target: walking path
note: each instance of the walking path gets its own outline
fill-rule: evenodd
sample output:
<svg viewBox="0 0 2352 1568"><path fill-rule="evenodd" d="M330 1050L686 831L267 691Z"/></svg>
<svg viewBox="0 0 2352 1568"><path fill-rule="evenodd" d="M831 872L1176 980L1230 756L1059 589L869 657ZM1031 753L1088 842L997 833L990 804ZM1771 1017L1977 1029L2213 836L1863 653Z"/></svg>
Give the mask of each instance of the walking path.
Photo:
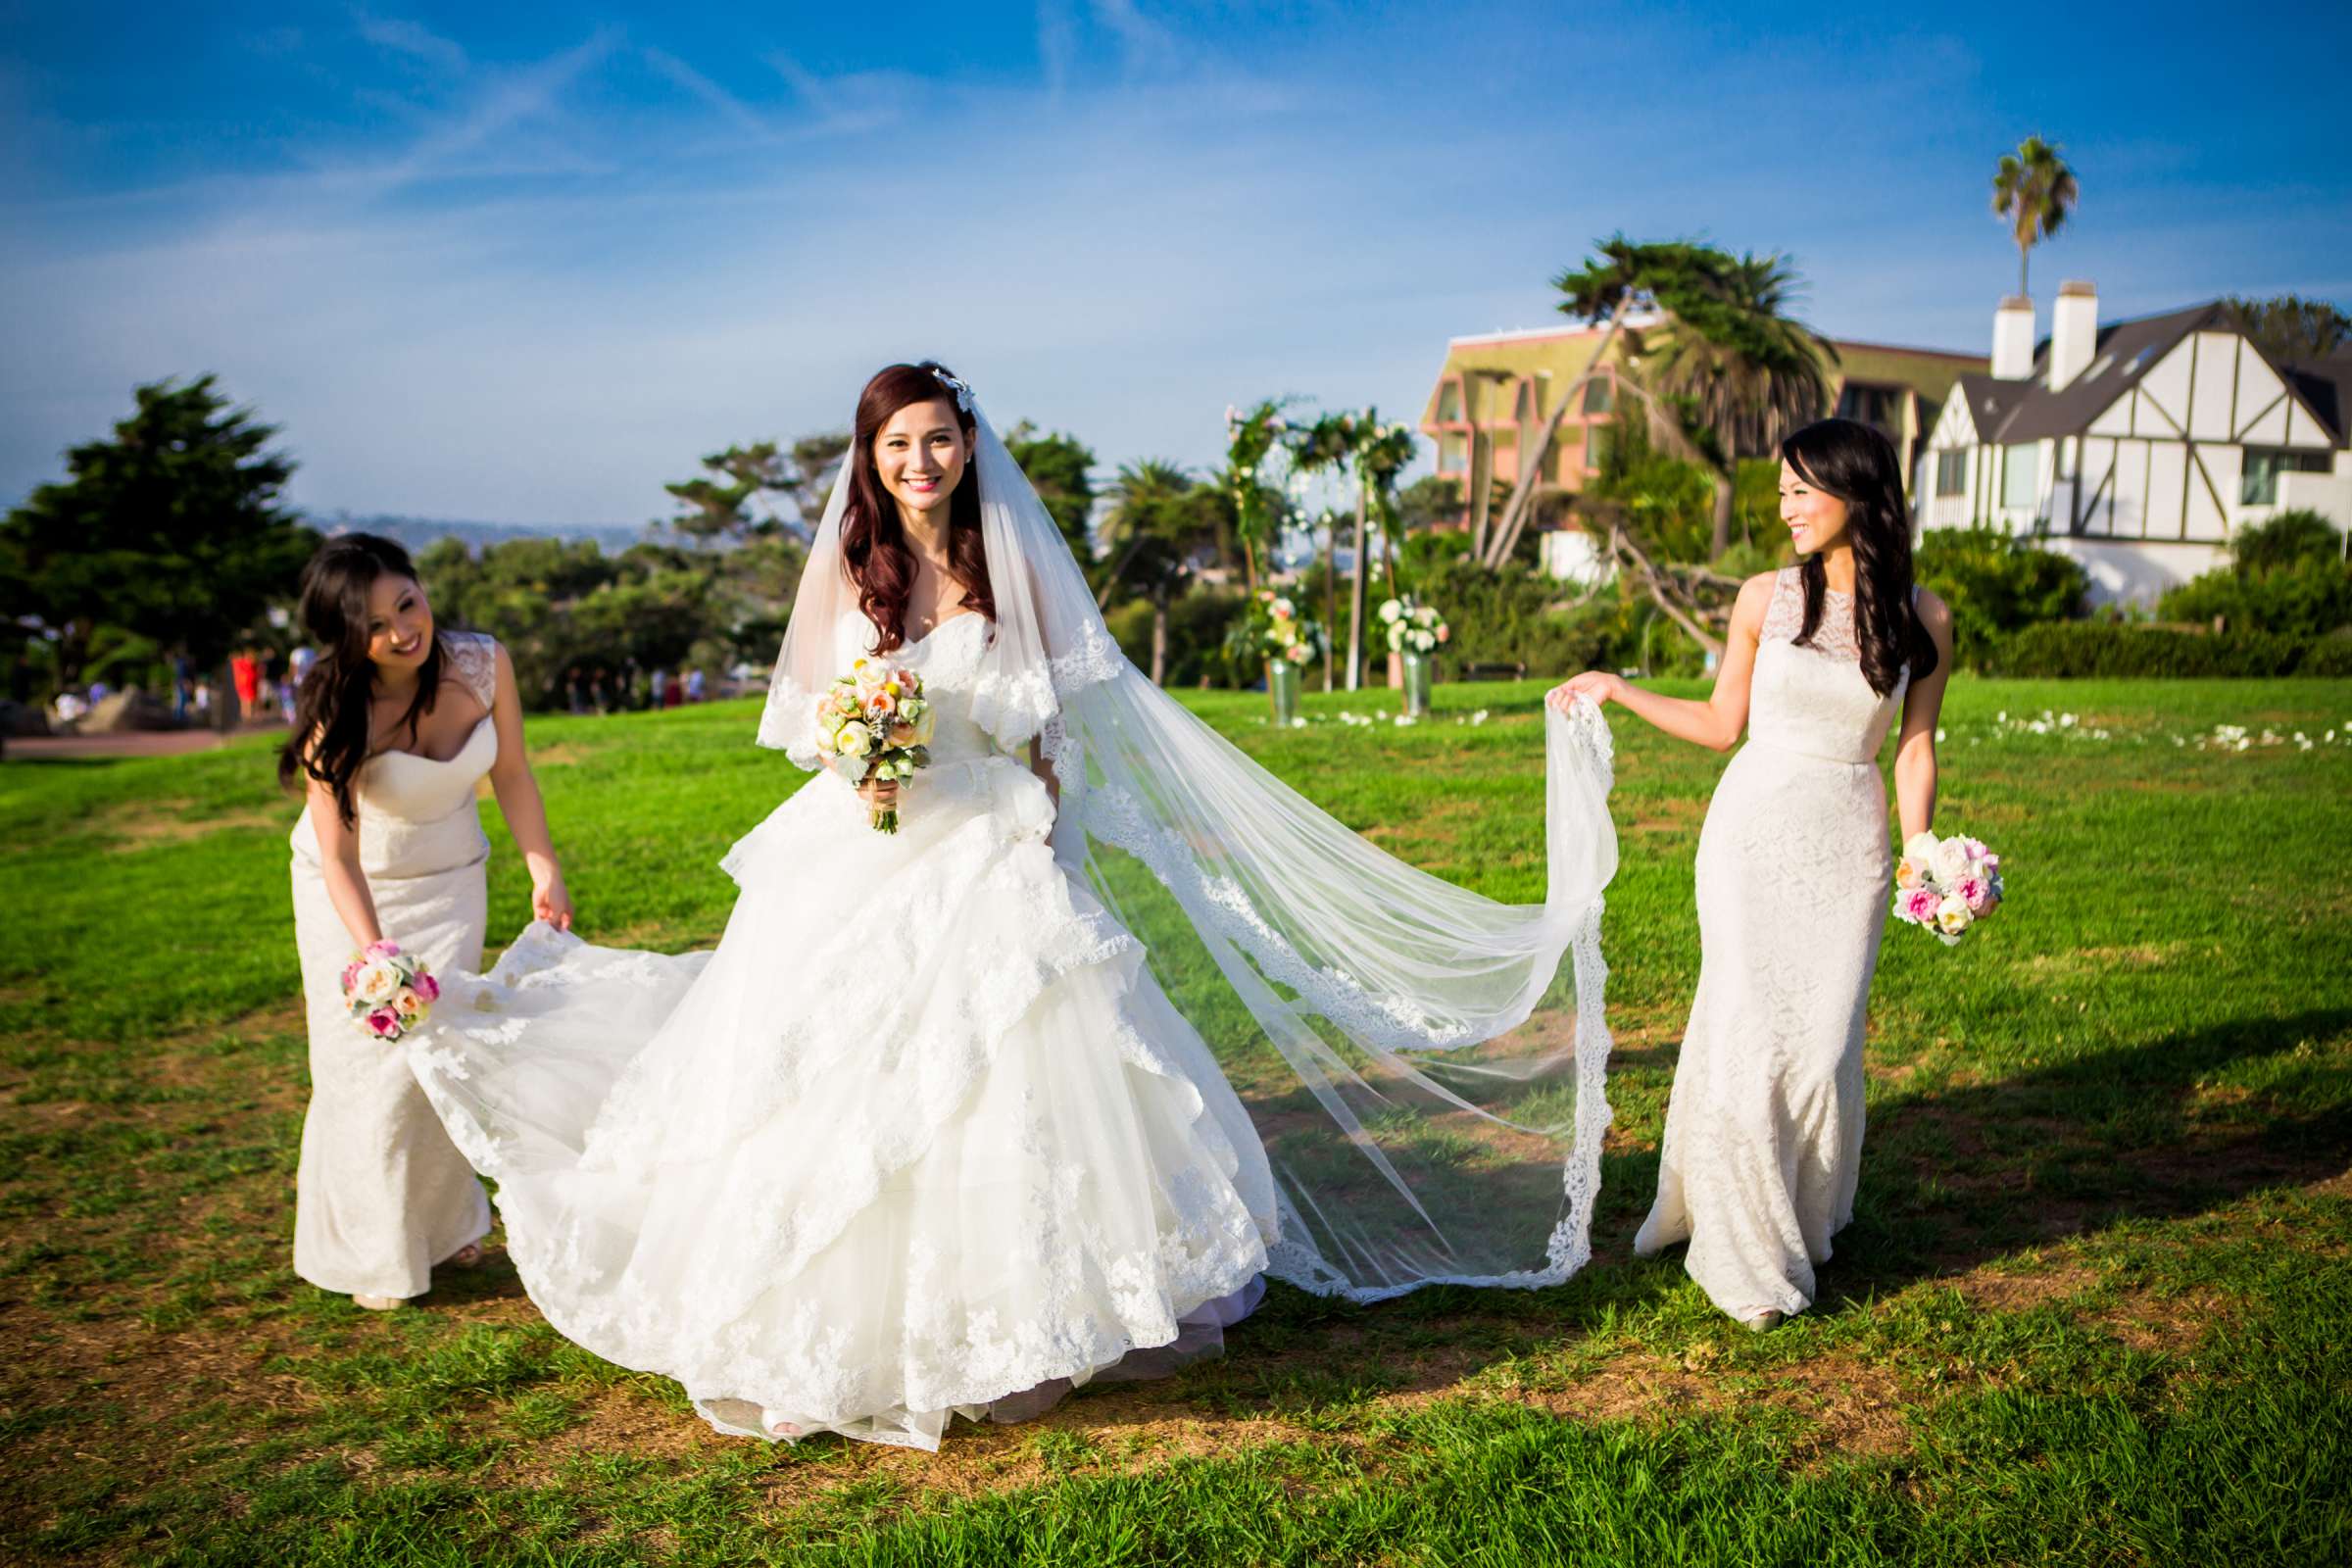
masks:
<svg viewBox="0 0 2352 1568"><path fill-rule="evenodd" d="M129 758L176 755L218 748L227 737L210 728L162 731L128 731L87 736L10 737L5 744L5 760L9 762L66 759ZM240 736L282 731L282 722L261 721L242 726L233 734Z"/></svg>

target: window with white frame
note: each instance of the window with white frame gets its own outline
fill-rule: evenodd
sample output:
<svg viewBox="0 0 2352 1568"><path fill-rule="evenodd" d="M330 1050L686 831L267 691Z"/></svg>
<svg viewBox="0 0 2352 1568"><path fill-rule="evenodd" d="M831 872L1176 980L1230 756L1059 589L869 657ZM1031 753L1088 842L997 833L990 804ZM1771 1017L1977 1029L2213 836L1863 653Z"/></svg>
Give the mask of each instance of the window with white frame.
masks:
<svg viewBox="0 0 2352 1568"><path fill-rule="evenodd" d="M2034 507L2037 498L2038 476L2038 449L2036 444L2028 443L2004 447L2001 503L2003 510L2025 510Z"/></svg>
<svg viewBox="0 0 2352 1568"><path fill-rule="evenodd" d="M1969 453L1965 450L1948 450L1936 453L1935 494L1938 497L1956 497L1965 492Z"/></svg>
<svg viewBox="0 0 2352 1568"><path fill-rule="evenodd" d="M2278 475L2283 472L2328 472L2332 454L2323 451L2253 448L2245 449L2240 489L2240 505L2275 505L2278 499Z"/></svg>

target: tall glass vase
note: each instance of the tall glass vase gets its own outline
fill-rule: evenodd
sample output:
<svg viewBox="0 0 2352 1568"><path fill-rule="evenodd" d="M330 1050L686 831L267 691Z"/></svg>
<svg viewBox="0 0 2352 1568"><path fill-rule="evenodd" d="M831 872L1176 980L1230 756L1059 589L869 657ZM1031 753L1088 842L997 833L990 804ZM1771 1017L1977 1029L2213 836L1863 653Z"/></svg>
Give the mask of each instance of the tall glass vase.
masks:
<svg viewBox="0 0 2352 1568"><path fill-rule="evenodd" d="M1426 716L1430 710L1432 682L1434 677L1434 661L1429 655L1408 651L1402 654L1402 680L1405 715L1417 718Z"/></svg>
<svg viewBox="0 0 2352 1568"><path fill-rule="evenodd" d="M1302 679L1299 666L1287 658L1277 657L1267 662L1267 684L1272 710L1272 722L1278 727L1290 727L1298 715Z"/></svg>

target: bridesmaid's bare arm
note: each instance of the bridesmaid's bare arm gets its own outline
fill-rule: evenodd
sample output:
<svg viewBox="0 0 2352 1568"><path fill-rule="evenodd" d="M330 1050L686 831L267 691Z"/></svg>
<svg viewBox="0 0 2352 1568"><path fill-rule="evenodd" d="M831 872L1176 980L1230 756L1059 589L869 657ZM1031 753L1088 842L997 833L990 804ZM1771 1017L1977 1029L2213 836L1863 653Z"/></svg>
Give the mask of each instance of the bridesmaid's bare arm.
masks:
<svg viewBox="0 0 2352 1568"><path fill-rule="evenodd" d="M1751 677L1762 626L1777 579L1775 573L1763 573L1744 582L1735 606L1714 686L1706 700L1675 699L1635 686L1610 671L1588 671L1557 686L1547 695L1547 704L1564 711L1580 696L1598 703L1614 701L1667 734L1720 752L1731 750L1744 733L1749 706Z"/></svg>
<svg viewBox="0 0 2352 1568"><path fill-rule="evenodd" d="M533 916L568 930L572 921L572 906L548 827L543 800L528 760L514 671L507 648L496 645L497 678L492 716L498 739L497 757L489 775L502 813L531 874Z"/></svg>
<svg viewBox="0 0 2352 1568"><path fill-rule="evenodd" d="M1936 670L1912 682L1907 691L1894 766L1897 806L1903 839L1932 830L1937 788L1936 737L1942 698L1954 661L1950 611L1935 593L1922 589L1917 603L1920 619L1938 655Z"/></svg>
<svg viewBox="0 0 2352 1568"><path fill-rule="evenodd" d="M321 877L332 905L352 938L356 950L382 940L384 936L361 861L357 828L343 822L333 790L326 782L312 777L305 788L308 810L320 856Z"/></svg>

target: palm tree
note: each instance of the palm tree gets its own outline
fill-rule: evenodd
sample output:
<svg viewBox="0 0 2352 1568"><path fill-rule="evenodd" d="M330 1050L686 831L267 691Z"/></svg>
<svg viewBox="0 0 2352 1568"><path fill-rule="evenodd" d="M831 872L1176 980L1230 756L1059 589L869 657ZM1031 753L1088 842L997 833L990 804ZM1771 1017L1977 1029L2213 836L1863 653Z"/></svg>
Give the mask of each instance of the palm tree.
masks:
<svg viewBox="0 0 2352 1568"><path fill-rule="evenodd" d="M1671 316L1645 378L1661 394L1681 404L1694 431L1712 439L1700 443L1716 472L1712 555L1718 558L1729 548L1737 465L1742 458L1769 455L1789 431L1823 415L1829 404L1828 363L1836 359L1835 350L1788 313L1802 285L1781 258L1707 251L1692 258L1692 265L1676 276L1658 279L1658 299ZM1645 352L1637 332L1628 341L1637 357Z"/></svg>
<svg viewBox="0 0 2352 1568"><path fill-rule="evenodd" d="M1156 685L1165 679L1169 603L1189 575L1193 557L1214 542L1215 518L1182 466L1162 460L1149 460L1121 467L1110 489L1110 503L1102 527L1104 551L1109 563L1098 586L1098 608L1105 608L1113 594L1123 586L1145 595L1153 607L1150 676Z"/></svg>
<svg viewBox="0 0 2352 1568"><path fill-rule="evenodd" d="M1604 364L1630 314L1657 303L1661 284L1672 294L1676 280L1691 273L1703 257L1721 255L1709 248L1681 241L1633 243L1620 232L1595 243L1593 260L1551 280L1564 296L1557 307L1561 314L1591 322L1606 318L1609 324L1582 372L1557 396L1520 461L1518 476L1500 521L1491 537L1475 532L1472 555L1492 569L1507 564L1533 513L1545 463L1562 416L1581 401L1584 386Z"/></svg>
<svg viewBox="0 0 2352 1568"><path fill-rule="evenodd" d="M2001 156L1993 181L1992 212L2009 222L2021 259L2019 295L2028 295L2028 264L2032 246L2057 232L2076 204L2080 193L2076 175L2061 156L2061 148L2035 135L2023 141L2014 154Z"/></svg>

